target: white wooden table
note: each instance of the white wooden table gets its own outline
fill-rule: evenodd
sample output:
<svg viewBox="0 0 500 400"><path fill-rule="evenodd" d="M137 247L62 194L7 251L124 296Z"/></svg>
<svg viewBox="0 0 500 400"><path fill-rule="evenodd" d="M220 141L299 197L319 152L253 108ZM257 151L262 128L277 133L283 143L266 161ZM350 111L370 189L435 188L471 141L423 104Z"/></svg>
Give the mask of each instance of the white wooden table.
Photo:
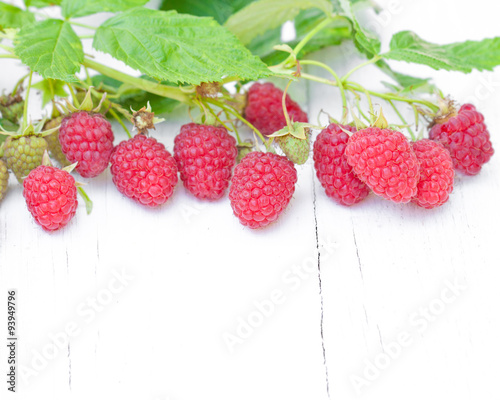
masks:
<svg viewBox="0 0 500 400"><path fill-rule="evenodd" d="M8 394L5 382L0 386L0 398L37 399L105 398L181 400L312 399L499 399L500 350L499 275L499 157L497 153L477 177L458 176L449 204L430 212L411 205L396 205L372 196L353 208L343 208L328 199L315 177L311 160L298 169L299 179L293 201L277 223L260 232L246 229L234 218L227 198L209 205L192 198L179 183L172 199L159 210L147 210L122 197L113 186L109 171L88 183L87 191L94 201L94 212L87 217L83 203L69 227L50 236L35 225L25 206L21 186L11 179L9 193L0 206L0 322L1 327L0 370L5 381L7 353L5 337L7 289L18 290L18 359L20 366L17 395ZM500 6L491 0L463 1L401 0L391 13L383 13L373 27L382 27L385 47L392 33L410 28L429 41L444 43L499 36L498 18ZM434 71L427 68L394 62L395 70L435 78L435 84L461 102L472 100L485 115L495 149L500 147L500 71L467 75ZM292 87L292 93L305 107L314 121L321 108L339 117L340 105L336 90L306 83ZM171 151L174 137L187 118L184 112L159 125L155 134ZM362 59L331 58L340 51L331 48L314 55L343 74ZM15 62L1 61L0 88L10 88L15 78L26 72ZM371 67L352 77L377 90L382 74ZM115 128L117 141L126 137L119 127ZM352 53L352 45L345 44L340 54ZM39 117L34 100L30 112L33 117Z"/></svg>

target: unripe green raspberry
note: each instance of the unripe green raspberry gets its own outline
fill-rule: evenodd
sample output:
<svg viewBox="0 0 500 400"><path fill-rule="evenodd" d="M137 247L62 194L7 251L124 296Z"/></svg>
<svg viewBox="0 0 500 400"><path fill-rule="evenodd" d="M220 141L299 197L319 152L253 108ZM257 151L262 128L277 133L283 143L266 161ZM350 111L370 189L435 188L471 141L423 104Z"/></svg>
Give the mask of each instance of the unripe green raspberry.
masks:
<svg viewBox="0 0 500 400"><path fill-rule="evenodd" d="M0 96L0 112L3 118L13 123L17 124L23 113L24 105L24 101L20 95L18 94L13 96L11 95L4 95Z"/></svg>
<svg viewBox="0 0 500 400"><path fill-rule="evenodd" d="M7 190L8 186L9 173L8 170L6 163L2 160L0 158L0 201L2 201Z"/></svg>
<svg viewBox="0 0 500 400"><path fill-rule="evenodd" d="M290 135L275 137L275 141L283 151L288 159L294 163L300 165L304 164L307 160L309 156L310 150L310 134L306 134L306 139L300 139Z"/></svg>
<svg viewBox="0 0 500 400"><path fill-rule="evenodd" d="M63 152L62 153L61 145L59 141L59 130L51 134L44 137L48 145L48 148L51 154L61 165L63 167L69 166L71 163L67 159ZM63 117L59 116L50 120L45 123L44 127L44 131L49 130L56 127L60 125Z"/></svg>
<svg viewBox="0 0 500 400"><path fill-rule="evenodd" d="M24 178L31 172L30 171L41 165L44 152L49 148L46 141L43 137L31 136L8 137L5 142L4 157L8 167L14 174L21 184Z"/></svg>

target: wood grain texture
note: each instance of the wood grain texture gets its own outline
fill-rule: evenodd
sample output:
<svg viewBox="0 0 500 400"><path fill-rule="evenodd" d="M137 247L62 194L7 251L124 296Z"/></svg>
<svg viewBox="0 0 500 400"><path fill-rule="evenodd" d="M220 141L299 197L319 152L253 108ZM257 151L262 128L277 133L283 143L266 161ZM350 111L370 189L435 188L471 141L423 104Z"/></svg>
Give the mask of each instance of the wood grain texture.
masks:
<svg viewBox="0 0 500 400"><path fill-rule="evenodd" d="M478 177L458 177L449 204L429 212L410 205L396 205L372 196L353 208L344 208L328 199L314 175L312 160L300 167L297 189L286 213L268 229L255 232L242 227L232 214L228 199L206 204L192 198L179 183L173 196L161 210L145 210L117 193L108 172L88 183L86 190L94 202L94 212L88 217L82 203L69 227L49 236L34 224L25 206L21 187L11 179L9 193L0 206L0 300L9 288L19 289L19 361L33 376L19 377L19 399L123 398L151 400L232 399L411 399L497 399L500 349L496 341L500 332L499 305L498 238L499 163L496 154ZM398 10L379 22L386 44L392 32L410 28L430 41L449 42L500 35L495 15L498 6L487 0L476 1L474 8L464 2L425 2L400 1ZM500 148L500 72L466 75L440 72L396 62L396 70L431 77L444 92L453 94L459 102L472 99L485 115L495 148ZM292 94L308 111L312 122L322 109L339 118L341 108L336 89L305 83L292 85ZM314 54L314 58L328 63L342 75L362 59L350 58L354 50L348 45ZM352 382L353 375L366 379L366 364L385 361L405 332L410 343L388 361L388 366L358 392ZM174 137L189 117L183 112L157 127L155 134L171 151ZM448 304L424 328L422 308L437 310L443 290L456 283L465 288ZM1 88L7 88L26 71L15 62L2 60ZM367 68L352 78L380 90L379 80L386 78L375 69ZM228 333L237 337L238 329L248 336L232 346L227 346ZM4 346L0 346L0 370L4 372L6 353ZM54 357L38 356L56 342ZM39 99L31 103L30 114L38 117ZM117 141L126 138L120 127L116 126ZM0 324L4 324L6 311L0 310ZM446 26L439 16L447 12ZM241 328L250 321L256 328ZM379 1L388 10L390 1ZM73 332L69 341L63 331ZM308 72L324 74L313 67ZM497 85L484 86L485 79ZM387 117L396 118L387 107Z"/></svg>

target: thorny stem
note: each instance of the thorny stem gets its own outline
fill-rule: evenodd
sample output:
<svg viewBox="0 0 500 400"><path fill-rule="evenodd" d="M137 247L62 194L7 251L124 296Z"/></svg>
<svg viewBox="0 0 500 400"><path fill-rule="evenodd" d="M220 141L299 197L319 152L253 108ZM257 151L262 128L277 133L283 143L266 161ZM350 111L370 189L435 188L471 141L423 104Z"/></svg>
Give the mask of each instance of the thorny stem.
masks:
<svg viewBox="0 0 500 400"><path fill-rule="evenodd" d="M13 55L14 55L14 51L16 50L12 47L1 44L0 43L0 48L1 48L7 51Z"/></svg>
<svg viewBox="0 0 500 400"><path fill-rule="evenodd" d="M31 90L32 78L33 73L30 69L28 85L26 93L24 106L23 111L22 131L23 133L26 128L27 126L27 120L28 106L30 91Z"/></svg>
<svg viewBox="0 0 500 400"><path fill-rule="evenodd" d="M129 139L133 137L132 136L130 132L122 120L118 115L113 109L114 108L110 108L108 111L117 121L122 127L126 133Z"/></svg>
<svg viewBox="0 0 500 400"><path fill-rule="evenodd" d="M398 109L394 104L392 100L388 100L388 102L392 107L398 116L406 127L411 137L412 141L416 141L415 136L413 131L403 116Z"/></svg>
<svg viewBox="0 0 500 400"><path fill-rule="evenodd" d="M18 59L20 58L12 54L0 54L0 59Z"/></svg>
<svg viewBox="0 0 500 400"><path fill-rule="evenodd" d="M122 72L99 63L91 59L85 58L83 64L84 67L90 68L112 78L125 83L131 84L138 88L157 95L174 99L184 103L192 104L188 96L178 88L164 85L163 84L132 76Z"/></svg>
<svg viewBox="0 0 500 400"><path fill-rule="evenodd" d="M229 131L232 130L226 126L226 125L214 111L210 106L208 103L204 103L204 107L205 105L206 107L214 117L219 124L223 126L223 127ZM238 143L239 145L239 141L238 139Z"/></svg>
<svg viewBox="0 0 500 400"><path fill-rule="evenodd" d="M293 129L290 119L287 109L286 104L286 98L287 92L292 81L290 79L283 93L282 100L282 105L283 111L285 118L287 126L290 130L291 132Z"/></svg>
<svg viewBox="0 0 500 400"><path fill-rule="evenodd" d="M431 102L424 100L409 98L402 96L390 93L380 93L362 88L360 85L354 82L346 82L346 88L353 90L365 92L376 97L386 100L391 100L409 103L410 104L420 104L426 106L434 112L439 111L439 107Z"/></svg>
<svg viewBox="0 0 500 400"><path fill-rule="evenodd" d="M285 65L299 53L303 48L312 38L314 36L323 29L335 19L339 17L334 18L328 17L320 23L313 29L297 44L293 50L293 54L290 54L283 62L278 65L282 66Z"/></svg>
<svg viewBox="0 0 500 400"><path fill-rule="evenodd" d="M375 115L372 99L370 93L367 89L356 83L352 82L347 82L346 84L346 88L347 88L352 91L353 91L356 90L360 91L364 93L367 99L369 106L370 112L372 116ZM353 86L355 89L353 90Z"/></svg>
<svg viewBox="0 0 500 400"><path fill-rule="evenodd" d="M301 66L302 65L314 65L322 68L329 72L335 79L339 88L342 100L343 107L344 111L347 110L347 103L344 86L342 81L334 70L327 65L321 62L312 60L304 60L300 61Z"/></svg>
<svg viewBox="0 0 500 400"><path fill-rule="evenodd" d="M346 82L349 77L356 71L366 66L374 63L380 60L381 58L380 56L376 55L371 59L367 61L362 63L350 70L347 74L343 76L342 81L342 82Z"/></svg>
<svg viewBox="0 0 500 400"><path fill-rule="evenodd" d="M206 98L205 101L215 105L227 112L233 115L246 125L255 132L255 133L260 139L267 147L266 140L260 131L254 126L244 118L236 111L229 107L215 100L210 99Z"/></svg>
<svg viewBox="0 0 500 400"><path fill-rule="evenodd" d="M74 106L78 108L80 105L80 104L75 93L73 88L71 84L67 83L67 86L70 92Z"/></svg>
<svg viewBox="0 0 500 400"><path fill-rule="evenodd" d="M71 21L69 21L71 25L73 25L85 28L92 30L97 30L97 27L95 27L85 24L73 21L72 19Z"/></svg>
<svg viewBox="0 0 500 400"><path fill-rule="evenodd" d="M83 199L85 203L87 215L88 214L89 216L92 211L93 207L93 203L92 201L82 187L78 187L77 189L80 195Z"/></svg>
<svg viewBox="0 0 500 400"><path fill-rule="evenodd" d="M25 75L20 79L18 81L13 89L12 93L15 94L16 94L20 86L24 81L25 79L29 77L29 73Z"/></svg>

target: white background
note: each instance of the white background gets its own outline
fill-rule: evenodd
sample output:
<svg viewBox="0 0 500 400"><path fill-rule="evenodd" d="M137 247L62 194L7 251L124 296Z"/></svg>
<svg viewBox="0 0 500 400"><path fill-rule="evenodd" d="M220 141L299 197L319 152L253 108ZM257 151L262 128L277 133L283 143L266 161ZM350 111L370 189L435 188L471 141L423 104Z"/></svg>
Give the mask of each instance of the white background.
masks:
<svg viewBox="0 0 500 400"><path fill-rule="evenodd" d="M312 161L298 168L299 179L293 200L278 222L259 232L246 229L234 218L227 198L207 204L192 198L179 183L173 197L159 210L144 209L117 193L108 172L88 182L87 191L94 201L94 212L88 217L82 203L72 223L59 233L46 234L34 223L25 206L21 187L11 178L10 191L0 207L0 333L5 337L7 288L18 289L18 351L23 373L18 375L18 393L13 396L0 384L0 398L35 399L105 398L181 400L312 399L499 399L500 313L498 230L499 158L497 153L477 177L457 176L455 189L448 204L430 212L411 205L395 205L373 196L353 208L343 208L328 199L314 175ZM429 41L443 43L499 36L498 18L500 7L494 0L460 1L378 1L387 10L369 24L381 33L385 49L393 32L410 29ZM396 70L434 79L435 84L460 102L473 101L485 116L495 148L500 148L500 71L462 75L401 63L391 63ZM315 84L303 83L294 85L291 92L315 121L321 109L340 117L338 90ZM360 62L349 43L340 47L321 51L313 57L326 62L341 75ZM188 119L183 111L159 126L154 135L172 150L174 136ZM8 89L26 70L17 62L1 59L0 87ZM383 90L379 81L387 78L370 66L352 77L370 88ZM5 382L7 354L4 339L0 339L0 382ZM36 99L29 111L33 118L41 117ZM126 137L119 126L114 130L117 142ZM246 337L229 347L229 337ZM309 68L309 72L327 76L322 71ZM103 19L86 19L95 26Z"/></svg>

